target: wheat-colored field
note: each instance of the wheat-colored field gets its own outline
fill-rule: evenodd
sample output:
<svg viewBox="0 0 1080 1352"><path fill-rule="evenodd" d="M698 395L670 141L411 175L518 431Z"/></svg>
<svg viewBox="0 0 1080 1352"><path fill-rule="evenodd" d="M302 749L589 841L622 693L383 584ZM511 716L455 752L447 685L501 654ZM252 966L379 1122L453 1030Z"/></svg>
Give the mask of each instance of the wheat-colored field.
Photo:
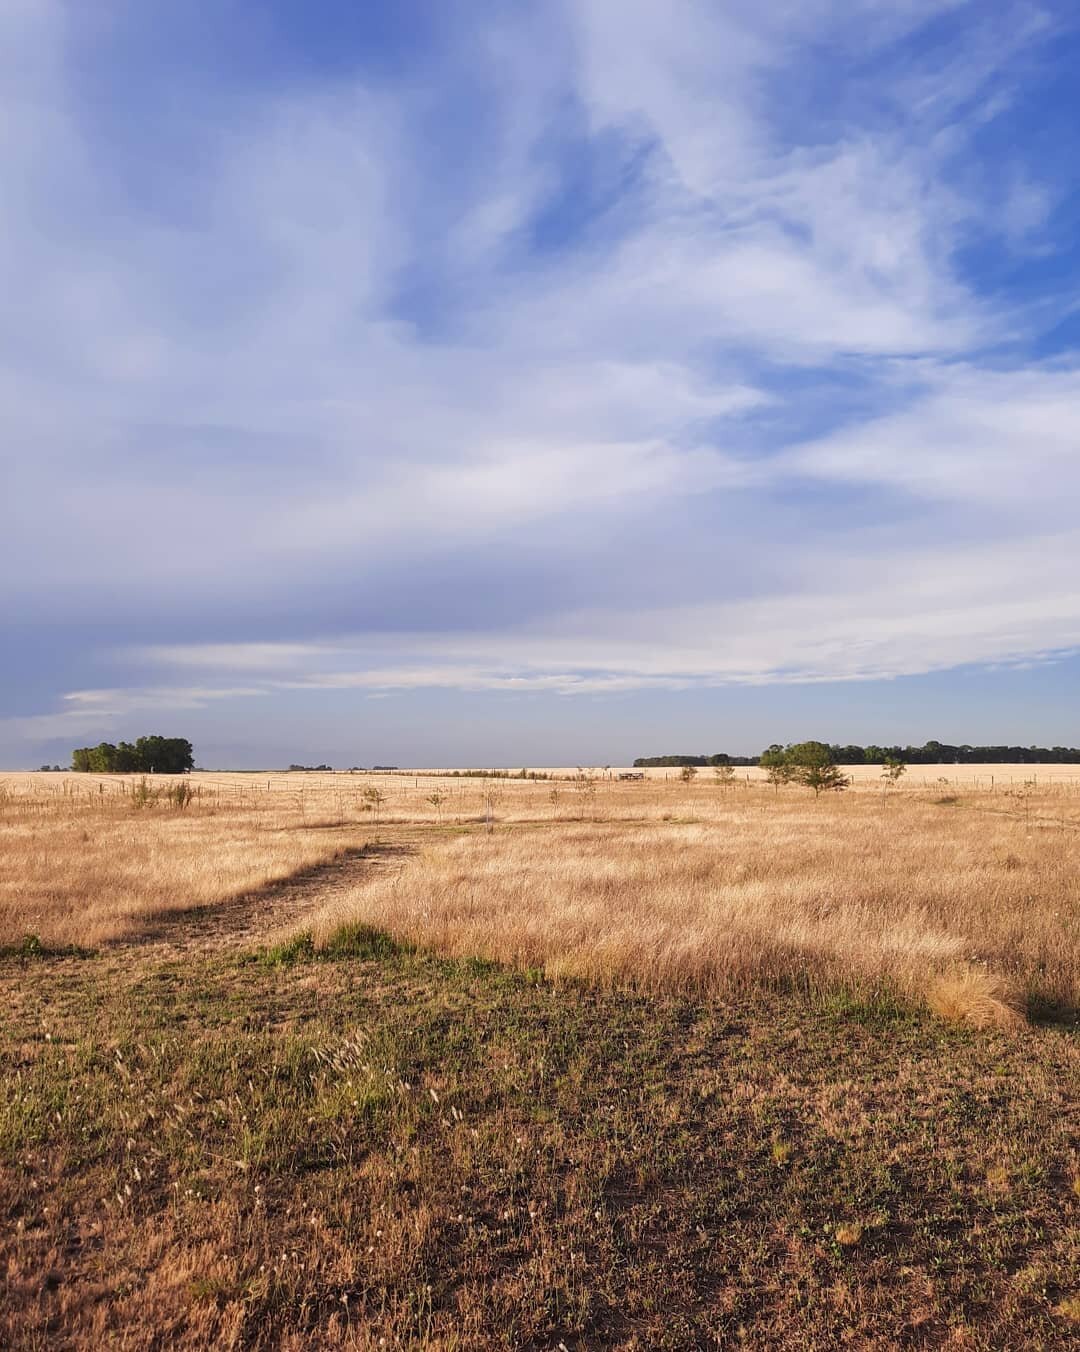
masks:
<svg viewBox="0 0 1080 1352"><path fill-rule="evenodd" d="M893 988L910 997L959 1002L971 1015L1008 1020L1008 1007L1023 1000L1072 1005L1080 992L1080 876L1077 857L1080 799L1062 789L1018 795L858 792L817 800L800 790L702 788L696 785L642 791L631 821L621 792L603 793L570 809L588 820L551 821L549 830L492 829L429 846L411 866L333 904L315 922L316 941L326 943L343 925L363 923L452 956L481 955L504 963L648 989L723 990L758 984Z"/></svg>
<svg viewBox="0 0 1080 1352"><path fill-rule="evenodd" d="M182 809L168 804L164 780L148 786L160 796L140 803L137 778L48 775L6 776L0 783L0 940L12 946L31 933L47 944L93 945L133 935L162 912L214 904L320 863L375 836L391 839L407 825L413 854L402 867L315 906L309 924L319 944L347 925L368 924L407 942L456 956L477 955L521 967L650 989L717 991L758 985L887 989L974 1017L1002 1021L1027 1002L1073 1007L1080 1001L1080 785L1067 767L922 767L898 788L883 792L876 775L862 774L847 792L815 798L803 788L773 788L751 772L726 783L704 770L686 782L673 770L628 783L598 772L550 771L547 779L492 779L413 772L390 775L195 775L193 801Z"/></svg>
<svg viewBox="0 0 1080 1352"><path fill-rule="evenodd" d="M89 947L137 935L161 915L219 903L333 858L342 849L362 845L364 835L328 801L310 804L289 793L258 803L226 786L197 785L197 795L186 808L172 807L162 796L139 805L130 795L137 779L84 781L82 776L38 775L0 778L0 947L20 944L30 935L45 945Z"/></svg>

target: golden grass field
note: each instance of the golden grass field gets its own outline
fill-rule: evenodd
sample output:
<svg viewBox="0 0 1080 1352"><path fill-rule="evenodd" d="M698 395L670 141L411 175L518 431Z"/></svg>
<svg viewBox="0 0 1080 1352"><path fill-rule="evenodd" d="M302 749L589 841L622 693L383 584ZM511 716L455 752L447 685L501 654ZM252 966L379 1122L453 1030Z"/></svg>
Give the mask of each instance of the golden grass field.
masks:
<svg viewBox="0 0 1080 1352"><path fill-rule="evenodd" d="M312 907L308 922L319 945L345 925L371 925L402 941L457 957L478 956L547 974L655 990L714 992L757 985L889 990L973 1018L1006 1020L1025 1005L1073 1007L1080 997L1080 781L1065 767L920 767L887 794L872 767L861 767L850 790L816 798L802 788L772 788L758 772L741 772L728 784L703 770L687 783L674 771L652 771L644 782L621 782L603 772L551 771L552 779L480 779L414 774L195 775L195 799L181 811L161 799L136 806L137 777L9 776L0 781L0 942L15 946L30 934L47 946L89 947L138 934L150 919L257 890L379 836L390 839L408 827L410 855L400 868Z"/></svg>
<svg viewBox="0 0 1080 1352"><path fill-rule="evenodd" d="M521 1350L860 1349L1054 1349L1080 1345L1080 778L1063 767L919 767L886 795L870 769L844 794L814 796L741 771L729 785L704 770L686 784L671 770L632 783L572 769L529 780L425 774L194 774L186 807L164 796L171 782L58 774L0 775L0 1317L0 1347L23 1350L124 1348Z"/></svg>

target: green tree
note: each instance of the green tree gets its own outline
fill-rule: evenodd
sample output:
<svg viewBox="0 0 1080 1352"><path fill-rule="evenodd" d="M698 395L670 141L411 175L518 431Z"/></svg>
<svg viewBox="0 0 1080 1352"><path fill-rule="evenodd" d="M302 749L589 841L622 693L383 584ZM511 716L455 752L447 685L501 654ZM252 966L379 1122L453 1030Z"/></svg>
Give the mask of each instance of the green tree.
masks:
<svg viewBox="0 0 1080 1352"><path fill-rule="evenodd" d="M193 748L189 740L182 738L167 738L155 735L138 739L135 743L121 742L117 745L104 742L95 747L75 749L72 755L72 770L99 773L144 773L181 774L194 768Z"/></svg>
<svg viewBox="0 0 1080 1352"><path fill-rule="evenodd" d="M822 791L838 791L848 787L850 780L835 762L829 746L816 740L788 746L784 754L791 771L790 777L795 782L812 790L817 798Z"/></svg>
<svg viewBox="0 0 1080 1352"><path fill-rule="evenodd" d="M881 774L883 801L883 805L889 789L897 785L901 777L906 773L907 767L903 760L891 755L885 755L883 759L883 768Z"/></svg>
<svg viewBox="0 0 1080 1352"><path fill-rule="evenodd" d="M780 744L773 744L759 757L759 764L766 772L769 781L778 792L780 785L790 782L792 775L792 768L787 757L785 750Z"/></svg>
<svg viewBox="0 0 1080 1352"><path fill-rule="evenodd" d="M135 745L122 741L117 744L113 761L113 771L121 773L129 773L149 769L143 763Z"/></svg>
<svg viewBox="0 0 1080 1352"><path fill-rule="evenodd" d="M116 747L112 744L104 742L90 749L90 770L96 773L110 773L114 771L116 756Z"/></svg>
<svg viewBox="0 0 1080 1352"><path fill-rule="evenodd" d="M193 768L194 764L192 744L185 738L166 738L159 735L138 738L135 747L139 763L136 768L149 772L172 774L183 773Z"/></svg>

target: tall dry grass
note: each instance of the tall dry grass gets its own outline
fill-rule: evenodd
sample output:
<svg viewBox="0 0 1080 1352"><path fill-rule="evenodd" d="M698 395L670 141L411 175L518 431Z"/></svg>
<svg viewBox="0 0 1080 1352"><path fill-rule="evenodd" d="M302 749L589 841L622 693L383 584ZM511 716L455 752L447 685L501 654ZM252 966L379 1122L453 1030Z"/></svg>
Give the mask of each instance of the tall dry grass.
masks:
<svg viewBox="0 0 1080 1352"><path fill-rule="evenodd" d="M273 813L240 798L207 794L180 810L161 797L137 808L138 800L120 792L63 794L32 780L20 793L0 784L0 948L19 944L32 935L46 945L91 946L138 934L154 916L224 901L282 879L335 856L344 847L361 845L369 834L368 823L342 819L334 812L301 811L293 800L276 802Z"/></svg>
<svg viewBox="0 0 1080 1352"><path fill-rule="evenodd" d="M1012 994L1073 1007L1080 1001L1080 838L1070 822L1048 816L1063 804L977 800L967 806L898 794L884 809L875 793L814 801L792 794L758 790L749 795L714 795L708 821L572 822L541 829L477 833L430 847L405 870L357 891L317 916L315 940L323 944L344 925L363 923L450 956L478 955L523 967L543 967L549 975L681 990L718 991L760 983L882 988L923 999L943 980L954 988L953 1002L979 1004L984 1023L993 1000L1007 1023Z"/></svg>
<svg viewBox="0 0 1080 1352"><path fill-rule="evenodd" d="M198 796L184 812L158 802L135 811L130 780L58 775L0 776L0 946L36 933L44 942L91 945L138 932L149 915L222 901L309 867L377 834L389 839L402 830L429 843L397 876L384 876L317 915L320 942L342 925L361 922L449 954L476 955L601 981L680 989L719 990L753 983L882 986L933 999L941 1009L980 1005L985 1022L999 1006L1003 1023L1013 996L1077 1007L1080 999L1080 790L1038 767L918 767L922 776L883 796L875 777L818 802L803 790L741 780L726 787L704 770L691 783L655 775L643 782L447 778L421 775L194 775ZM378 787L377 806L364 793Z"/></svg>

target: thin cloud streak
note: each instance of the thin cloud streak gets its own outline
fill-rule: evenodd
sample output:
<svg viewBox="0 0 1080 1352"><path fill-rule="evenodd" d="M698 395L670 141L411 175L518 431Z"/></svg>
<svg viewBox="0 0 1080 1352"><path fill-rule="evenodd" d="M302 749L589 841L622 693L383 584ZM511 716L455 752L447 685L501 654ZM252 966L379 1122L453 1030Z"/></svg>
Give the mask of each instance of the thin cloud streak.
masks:
<svg viewBox="0 0 1080 1352"><path fill-rule="evenodd" d="M1080 643L1070 504L1080 489L1080 367L1071 348L1049 360L1039 343L1075 311L1074 287L999 284L1060 250L1068 190L1020 146L992 166L977 147L1027 97L1073 20L1018 0L989 19L963 3L724 5L684 0L664 11L593 0L532 14L477 15L404 79L369 66L202 85L197 113L154 101L154 62L174 92L194 82L193 55L144 50L148 93L140 118L103 123L84 74L123 90L125 7L106 0L97 20L43 0L3 11L0 172L15 188L0 205L0 268L8 304L0 325L0 409L7 431L0 527L12 565L5 614L57 641L75 614L110 618L67 690L20 654L18 716L0 720L0 745L28 745L84 727L122 728L131 714L229 703L257 727L268 695L439 689L599 695L620 691L892 678L979 663L1041 662ZM414 597L466 578L453 620L417 621ZM182 152L167 174L153 151L160 122ZM517 603L501 594L508 559L519 562ZM994 257L994 279L970 260Z"/></svg>

